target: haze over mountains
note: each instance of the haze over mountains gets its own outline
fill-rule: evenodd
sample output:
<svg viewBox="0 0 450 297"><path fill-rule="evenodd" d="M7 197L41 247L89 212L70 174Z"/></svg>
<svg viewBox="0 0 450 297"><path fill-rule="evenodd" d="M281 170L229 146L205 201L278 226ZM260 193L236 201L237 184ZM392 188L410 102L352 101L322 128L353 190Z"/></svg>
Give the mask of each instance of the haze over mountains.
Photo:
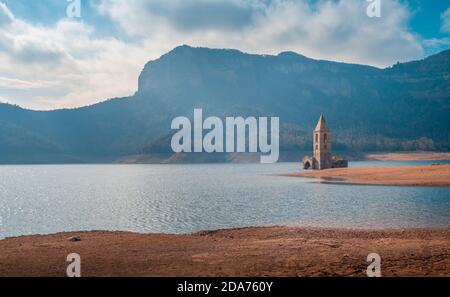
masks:
<svg viewBox="0 0 450 297"><path fill-rule="evenodd" d="M110 162L131 155L146 155L171 154L170 143L170 123L175 116L192 116L194 108L203 108L205 116L280 116L281 144L281 153L307 151L311 149L311 131L322 111L334 133L334 149L344 152L364 151L417 150L450 150L450 49L420 61L398 64L386 69L380 69L368 66L314 60L292 52L285 52L275 56L253 55L233 50L198 48L179 46L159 59L148 63L140 74L138 91L130 97L113 99L87 107L67 110L43 111L33 111L6 104L0 104L0 163Z"/></svg>

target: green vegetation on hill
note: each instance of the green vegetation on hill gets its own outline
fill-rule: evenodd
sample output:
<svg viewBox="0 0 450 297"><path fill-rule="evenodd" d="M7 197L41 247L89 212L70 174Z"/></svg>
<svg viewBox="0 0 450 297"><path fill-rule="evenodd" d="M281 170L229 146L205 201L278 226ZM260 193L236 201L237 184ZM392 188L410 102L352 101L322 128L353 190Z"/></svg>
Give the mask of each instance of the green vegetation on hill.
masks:
<svg viewBox="0 0 450 297"><path fill-rule="evenodd" d="M221 50L181 46L145 66L139 78L139 89L133 96L108 100L104 102L83 108L43 112L26 110L15 106L0 104L0 163L45 162L109 162L126 155L163 153L170 152L170 123L173 118L180 115L192 117L194 108L203 108L205 116L279 116L281 124L281 150L286 152L311 150L311 131L321 112L325 113L328 122L334 133L334 150L346 151L450 150L450 51L445 51L420 61L398 64L386 69L380 69L368 66L314 60L288 51L275 56L252 55L233 50Z"/></svg>

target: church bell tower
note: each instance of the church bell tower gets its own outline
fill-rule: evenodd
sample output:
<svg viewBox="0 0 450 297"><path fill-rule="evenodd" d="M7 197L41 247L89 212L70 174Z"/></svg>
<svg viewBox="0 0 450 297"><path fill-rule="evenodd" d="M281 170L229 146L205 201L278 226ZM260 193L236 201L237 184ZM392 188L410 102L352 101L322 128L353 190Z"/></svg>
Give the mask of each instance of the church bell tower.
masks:
<svg viewBox="0 0 450 297"><path fill-rule="evenodd" d="M332 168L331 142L331 132L327 125L322 113L320 117L314 132L314 139L313 144L314 156L316 161L315 168L320 170L330 168Z"/></svg>

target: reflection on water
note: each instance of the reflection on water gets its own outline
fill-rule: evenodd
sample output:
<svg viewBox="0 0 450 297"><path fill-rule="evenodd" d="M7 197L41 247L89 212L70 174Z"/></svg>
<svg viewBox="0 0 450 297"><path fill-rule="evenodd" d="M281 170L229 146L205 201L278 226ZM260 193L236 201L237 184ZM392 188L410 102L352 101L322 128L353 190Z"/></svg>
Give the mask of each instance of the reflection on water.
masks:
<svg viewBox="0 0 450 297"><path fill-rule="evenodd" d="M450 188L365 186L320 184L308 179L276 176L276 174L301 170L298 163L280 163L271 165L251 164L154 165L80 165L0 166L0 237L64 231L85 230L126 230L144 232L184 233L198 230L245 226L283 224L306 226L357 228L410 227L433 227L450 225ZM425 163L421 162L353 162L350 166L363 166Z"/></svg>

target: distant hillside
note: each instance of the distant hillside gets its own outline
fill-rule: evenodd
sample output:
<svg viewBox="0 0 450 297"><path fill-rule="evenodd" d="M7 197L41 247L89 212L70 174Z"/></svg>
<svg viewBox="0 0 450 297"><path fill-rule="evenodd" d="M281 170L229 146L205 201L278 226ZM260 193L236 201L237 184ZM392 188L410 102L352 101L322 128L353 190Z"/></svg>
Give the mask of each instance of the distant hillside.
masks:
<svg viewBox="0 0 450 297"><path fill-rule="evenodd" d="M170 122L176 116L185 115L191 117L194 108L203 108L205 115L279 116L281 124L281 148L284 154L291 156L300 151L309 151L311 147L311 131L321 112L325 113L327 120L335 135L335 149L342 151L437 150L449 151L450 145L450 51L445 51L420 61L398 64L384 70L368 66L314 60L289 51L275 56L245 54L235 50L221 50L180 46L145 66L139 78L139 88L132 97L113 99L83 108L45 112L25 110L15 106L0 104L0 163L110 162L129 155L156 154L170 154Z"/></svg>

